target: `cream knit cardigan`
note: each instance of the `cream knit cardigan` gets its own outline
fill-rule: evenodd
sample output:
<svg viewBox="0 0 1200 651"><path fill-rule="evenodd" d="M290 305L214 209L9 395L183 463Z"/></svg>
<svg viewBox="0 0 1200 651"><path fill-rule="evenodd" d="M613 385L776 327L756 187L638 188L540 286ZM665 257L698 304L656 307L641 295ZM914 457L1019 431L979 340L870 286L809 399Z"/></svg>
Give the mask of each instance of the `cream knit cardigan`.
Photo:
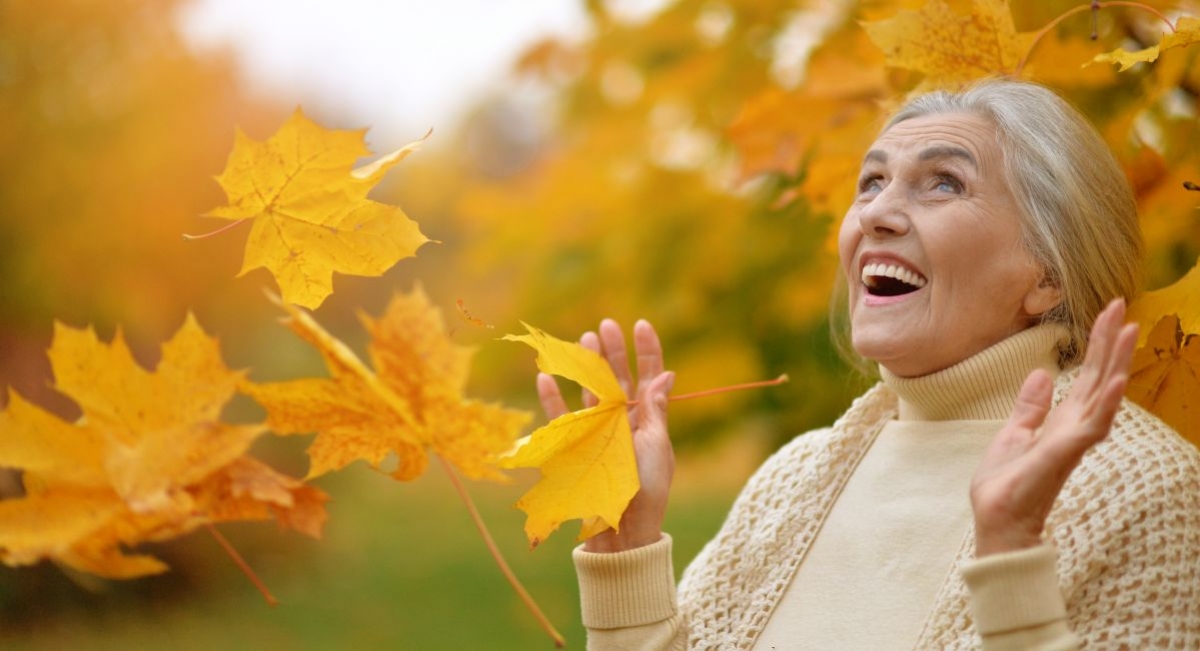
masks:
<svg viewBox="0 0 1200 651"><path fill-rule="evenodd" d="M1088 453L1068 481L1048 519L1046 540L1058 550L1057 571L1070 627L1088 649L1200 649L1200 453L1155 417L1127 402L1118 413L1110 437ZM845 483L885 422L896 417L897 396L881 383L859 398L833 427L796 438L767 461L746 486L720 532L690 565L679 586L679 611L690 649L750 649L767 622ZM974 649L981 644L971 619L968 593L959 569L974 557L974 531L967 531L954 566L943 582L916 646L922 649ZM1068 371L1056 380L1055 403L1060 402L1076 373Z"/></svg>

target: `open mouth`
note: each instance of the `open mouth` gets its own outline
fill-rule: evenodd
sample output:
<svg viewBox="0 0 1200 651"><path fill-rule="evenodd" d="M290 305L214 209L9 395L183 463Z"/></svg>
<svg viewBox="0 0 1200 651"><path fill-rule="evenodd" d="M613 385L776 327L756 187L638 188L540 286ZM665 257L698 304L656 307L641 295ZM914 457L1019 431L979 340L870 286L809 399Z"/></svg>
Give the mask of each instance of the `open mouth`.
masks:
<svg viewBox="0 0 1200 651"><path fill-rule="evenodd" d="M864 265L862 272L862 281L868 293L874 296L883 296L888 297L902 295L917 291L927 284L927 280L918 273L900 266L878 263Z"/></svg>

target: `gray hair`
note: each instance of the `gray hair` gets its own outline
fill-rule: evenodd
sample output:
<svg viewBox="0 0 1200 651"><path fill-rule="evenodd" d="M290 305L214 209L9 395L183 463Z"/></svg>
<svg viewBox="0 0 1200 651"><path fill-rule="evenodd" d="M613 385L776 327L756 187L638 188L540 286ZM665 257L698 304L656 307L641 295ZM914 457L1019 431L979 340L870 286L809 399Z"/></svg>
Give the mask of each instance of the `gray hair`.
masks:
<svg viewBox="0 0 1200 651"><path fill-rule="evenodd" d="M936 114L963 113L984 116L994 124L1003 157L1003 172L1020 209L1023 244L1047 275L1045 280L1061 289L1061 302L1042 316L1042 322L1062 323L1070 333L1069 343L1060 349L1060 365L1066 368L1081 361L1093 322L1109 301L1120 296L1131 302L1142 289L1143 248L1133 192L1115 156L1093 126L1078 111L1051 90L1033 83L989 78L958 92L935 91L910 100L888 120L883 131L905 120Z"/></svg>

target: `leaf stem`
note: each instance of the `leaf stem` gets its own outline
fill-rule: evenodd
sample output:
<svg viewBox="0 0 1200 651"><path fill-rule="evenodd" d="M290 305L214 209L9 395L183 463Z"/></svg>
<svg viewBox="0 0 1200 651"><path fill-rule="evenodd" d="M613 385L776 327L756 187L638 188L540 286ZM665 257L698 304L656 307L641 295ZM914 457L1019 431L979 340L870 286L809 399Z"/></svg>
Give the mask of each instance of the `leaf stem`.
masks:
<svg viewBox="0 0 1200 651"><path fill-rule="evenodd" d="M263 596L269 606L274 607L279 604L278 600L273 596L266 586L232 545L216 528L212 523L205 523L210 533L234 562L249 579Z"/></svg>
<svg viewBox="0 0 1200 651"><path fill-rule="evenodd" d="M505 560L478 511L471 497L449 463L439 455L434 455L439 460L468 511L485 544L504 576L541 626L553 640L557 648L564 648L565 640L558 632L517 578Z"/></svg>
<svg viewBox="0 0 1200 651"><path fill-rule="evenodd" d="M775 379L736 384L677 395L668 396L670 401L678 401L687 400L719 394L733 391L774 386L782 384L790 380L786 374L782 374ZM632 407L637 406L640 401L638 400L627 401L627 406Z"/></svg>
<svg viewBox="0 0 1200 651"><path fill-rule="evenodd" d="M182 236L185 241L189 241L207 238L213 236L218 235L239 225L248 219L243 218L226 225L213 231L197 235L183 234Z"/></svg>
<svg viewBox="0 0 1200 651"><path fill-rule="evenodd" d="M1020 77L1027 62L1034 49L1046 34L1068 17L1085 10L1094 12L1102 8L1119 6L1140 9L1154 14L1168 26L1172 33L1176 32L1176 27L1165 15L1155 8L1140 2L1117 0L1112 0L1105 2L1098 2L1094 1L1086 4L1081 4L1068 10L1053 20L1036 33L1031 42L1029 47L1013 72L1013 77Z"/></svg>

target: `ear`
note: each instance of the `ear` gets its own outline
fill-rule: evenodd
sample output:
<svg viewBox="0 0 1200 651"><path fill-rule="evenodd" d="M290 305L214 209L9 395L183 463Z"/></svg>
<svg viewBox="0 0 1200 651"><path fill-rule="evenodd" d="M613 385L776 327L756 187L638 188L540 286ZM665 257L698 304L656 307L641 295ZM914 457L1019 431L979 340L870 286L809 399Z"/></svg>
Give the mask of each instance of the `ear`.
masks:
<svg viewBox="0 0 1200 651"><path fill-rule="evenodd" d="M1057 306L1062 301L1062 292L1059 286L1043 272L1036 286L1032 287L1023 299L1023 309L1028 316L1035 317L1040 316Z"/></svg>

